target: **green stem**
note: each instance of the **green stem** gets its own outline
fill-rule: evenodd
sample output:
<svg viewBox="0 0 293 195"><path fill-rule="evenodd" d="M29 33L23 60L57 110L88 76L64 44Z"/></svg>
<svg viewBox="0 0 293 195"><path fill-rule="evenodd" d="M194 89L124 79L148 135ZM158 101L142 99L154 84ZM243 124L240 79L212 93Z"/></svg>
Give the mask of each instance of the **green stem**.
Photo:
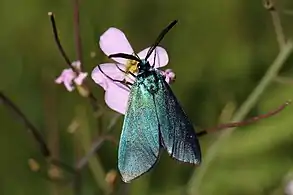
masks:
<svg viewBox="0 0 293 195"><path fill-rule="evenodd" d="M251 93L246 100L237 111L232 119L232 122L237 121L242 121L245 117L251 110L255 105L265 90L273 80L274 80L282 66L290 55L293 49L293 45L291 41L288 41L278 55L259 83ZM204 158L204 162L198 170L192 176L188 184L188 195L200 194L198 190L209 167L216 156L217 152L221 146L232 133L236 128L232 128L224 131L214 143L208 149Z"/></svg>
<svg viewBox="0 0 293 195"><path fill-rule="evenodd" d="M277 11L274 0L263 0L264 6L270 13L272 18L273 25L275 30L277 41L280 49L282 49L284 46L286 42L286 37L284 33L283 27L282 26L280 17L278 12Z"/></svg>
<svg viewBox="0 0 293 195"><path fill-rule="evenodd" d="M80 127L78 131L78 135L80 143L83 148L83 149L86 153L91 147L91 138L89 125L87 121L87 116L85 108L81 107L77 107L77 112L76 110L78 123L80 124ZM89 160L89 167L98 186L103 190L104 194L110 194L111 192L111 188L107 183L105 180L105 175L106 175L102 165L99 160L97 156L92 156Z"/></svg>

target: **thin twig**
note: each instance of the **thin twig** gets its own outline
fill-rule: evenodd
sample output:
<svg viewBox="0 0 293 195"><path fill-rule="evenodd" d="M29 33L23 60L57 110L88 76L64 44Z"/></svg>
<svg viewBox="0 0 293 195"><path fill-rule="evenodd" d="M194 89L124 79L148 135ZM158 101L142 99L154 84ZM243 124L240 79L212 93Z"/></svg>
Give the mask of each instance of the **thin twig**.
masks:
<svg viewBox="0 0 293 195"><path fill-rule="evenodd" d="M81 170L78 170L75 168L76 173L74 178L73 181L73 189L74 195L81 195L82 193L83 180L83 176ZM74 156L74 162L79 159L83 152L81 148L80 140L81 138L75 132L73 139ZM78 130L76 132L80 130L78 128ZM85 130L84 128L83 130Z"/></svg>
<svg viewBox="0 0 293 195"><path fill-rule="evenodd" d="M41 150L42 155L48 160L48 162L61 168L69 172L74 173L75 173L75 169L65 163L56 159L55 159L51 156L51 152L48 147L45 141L39 132L39 130L32 124L24 113L2 92L0 92L0 99L8 109L15 113L18 119L27 127L28 131L32 134L39 146Z"/></svg>
<svg viewBox="0 0 293 195"><path fill-rule="evenodd" d="M83 66L82 49L80 29L79 8L79 0L73 0L73 15L74 31L75 49L76 49L77 61L78 59L81 63L81 70L83 70Z"/></svg>
<svg viewBox="0 0 293 195"><path fill-rule="evenodd" d="M99 110L100 108L100 107L97 103L97 99L96 98L91 91L88 92L90 92L88 97L89 99L93 109L96 114Z"/></svg>
<svg viewBox="0 0 293 195"><path fill-rule="evenodd" d="M87 151L90 149L91 145L91 134L89 128L90 127L87 118L86 109L81 106L80 106L76 108L77 118L78 123L80 124L80 128L77 132L76 136L78 136L78 141L79 141L81 146L82 146L83 151ZM105 180L106 173L101 163L98 158L90 158L89 161L89 167L93 175L93 177L97 184L105 194L109 194L111 190L110 186ZM79 172L82 170L75 169Z"/></svg>
<svg viewBox="0 0 293 195"><path fill-rule="evenodd" d="M283 10L282 13L287 15L291 15L292 17L293 13L293 10Z"/></svg>
<svg viewBox="0 0 293 195"><path fill-rule="evenodd" d="M58 35L57 27L54 15L51 11L47 14L49 15L53 31L54 38L59 51L69 67L78 75L82 69L79 70L72 66L71 61L65 51L60 41L60 39ZM97 99L89 88L89 87L85 82L83 83L89 92L88 96L91 105L95 113L97 113L100 107L97 104ZM81 59L80 57L82 52L81 51L81 46L76 46L78 52L76 53L80 53L78 57L79 62ZM82 63L81 61L81 65L82 67ZM81 43L76 43L79 44Z"/></svg>
<svg viewBox="0 0 293 195"><path fill-rule="evenodd" d="M118 121L118 119L123 115L116 113L114 117L113 115L113 117L109 123L106 129L106 130L108 133L112 130L113 130L114 127Z"/></svg>
<svg viewBox="0 0 293 195"><path fill-rule="evenodd" d="M265 8L266 9L270 12L272 19L273 24L275 31L277 40L280 50L284 47L286 43L286 39L283 28L281 22L280 17L277 11L274 0L263 0L263 4Z"/></svg>
<svg viewBox="0 0 293 195"><path fill-rule="evenodd" d="M82 47L82 45L80 32L79 5L79 0L73 0L73 14L74 32L75 48L76 52L77 60L79 60L81 65L80 67L80 71L84 70L83 69ZM78 174L74 180L74 191L75 195L79 195L81 192L82 181L81 170L77 169ZM93 94L89 89L89 87L87 87L89 94L88 96L90 103L92 106L94 112L94 116L97 116L98 110L99 112L99 107L97 104L97 100ZM83 141L82 144L85 148ZM86 83L83 84L86 85Z"/></svg>
<svg viewBox="0 0 293 195"><path fill-rule="evenodd" d="M56 113L55 106L56 105L55 98L55 91L52 89L53 85L51 85L51 80L47 78L49 77L48 72L49 74L48 68L45 68L43 72L43 85L44 103L43 101L44 109L45 127L45 131L47 135L47 140L48 146L50 149L52 158L57 159L61 158L60 157L60 153L59 146L60 141L59 139L58 122L56 117ZM60 167L51 164L48 168L47 173L48 177L52 179L51 180L64 178L63 170L60 169ZM59 185L57 185L53 182L51 182L50 187L51 191L50 195L58 195L61 191L60 192L61 189Z"/></svg>
<svg viewBox="0 0 293 195"><path fill-rule="evenodd" d="M216 127L205 130L208 132L211 131L220 130L228 128L240 127L245 126L258 121L262 119L264 119L268 118L277 114L287 107L290 103L291 105L291 100L289 100L287 101L276 109L269 112L265 114L260 115L241 122L231 122L233 123L222 124Z"/></svg>
<svg viewBox="0 0 293 195"><path fill-rule="evenodd" d="M291 100L288 100L283 104L276 109L267 113L257 116L241 122L237 122L224 124L211 128L205 129L196 133L197 137L200 137L205 135L212 131L225 129L245 126L258 121L262 119L268 118L272 116L277 114L287 107L291 102ZM76 166L77 171L82 169L87 165L88 161L101 146L104 142L104 141L108 140L113 142L117 141L110 136L108 136L104 135L104 136L99 137L99 139L92 144L91 148L85 156L81 159L79 161ZM110 125L110 128L112 128L112 125ZM116 124L116 119L115 122Z"/></svg>
<svg viewBox="0 0 293 195"><path fill-rule="evenodd" d="M73 181L73 189L74 195L81 195L82 191L82 176L80 171L76 171L76 174Z"/></svg>
<svg viewBox="0 0 293 195"><path fill-rule="evenodd" d="M275 79L275 80L277 83L286 84L292 85L293 83L293 79L288 77L277 76Z"/></svg>
<svg viewBox="0 0 293 195"><path fill-rule="evenodd" d="M102 145L106 140L107 142L107 140L116 143L114 144L118 144L115 139L112 138L114 137L103 135L105 136L101 136L98 140L94 142L90 148L90 149L84 157L79 160L76 166L76 169L79 170L83 169L88 163L89 160Z"/></svg>
<svg viewBox="0 0 293 195"><path fill-rule="evenodd" d="M91 146L90 149L84 157L79 160L79 162L77 162L76 167L77 170L81 170L87 165L89 160L96 152L102 145L106 140L113 142L117 145L118 145L117 141L111 136L109 136L111 131L113 130L113 128L117 122L121 115L119 114L117 114L110 122L108 126L107 125L106 133L105 135L101 135L98 139L99 140L94 141Z"/></svg>
<svg viewBox="0 0 293 195"><path fill-rule="evenodd" d="M279 53L275 60L271 65L261 80L255 88L247 98L246 100L240 107L232 119L232 122L237 121L241 121L250 111L255 105L265 90L274 79L277 75L282 66L286 61L292 52L293 48L293 44L289 40ZM189 182L188 187L188 194L197 194L199 186L201 186L203 178L209 167L211 163L214 159L218 150L219 150L221 144L231 135L235 128L231 128L223 132L214 143L207 150L204 162L196 173L193 174Z"/></svg>
<svg viewBox="0 0 293 195"><path fill-rule="evenodd" d="M78 74L79 72L74 66L73 67L69 58L61 44L60 39L58 35L57 27L54 15L52 12L49 12L48 15L49 15L52 27L53 33L54 38L57 45L58 49L60 52L67 65L76 73Z"/></svg>
<svg viewBox="0 0 293 195"><path fill-rule="evenodd" d="M254 117L250 118L247 120L239 122L235 122L222 124L218 125L218 126L202 130L197 133L196 132L197 137L201 137L202 136L208 134L208 132L211 132L225 129L230 128L240 127L245 126L258 121L264 119L271 117L279 113L287 107L293 101L289 100L287 101L276 109L264 114Z"/></svg>
<svg viewBox="0 0 293 195"><path fill-rule="evenodd" d="M2 92L0 92L0 98L6 107L14 113L15 113L17 117L27 128L27 129L33 136L37 142L40 148L41 152L46 158L49 157L50 157L51 153L47 146L47 145L41 134L39 132L37 128L33 125L22 111Z"/></svg>

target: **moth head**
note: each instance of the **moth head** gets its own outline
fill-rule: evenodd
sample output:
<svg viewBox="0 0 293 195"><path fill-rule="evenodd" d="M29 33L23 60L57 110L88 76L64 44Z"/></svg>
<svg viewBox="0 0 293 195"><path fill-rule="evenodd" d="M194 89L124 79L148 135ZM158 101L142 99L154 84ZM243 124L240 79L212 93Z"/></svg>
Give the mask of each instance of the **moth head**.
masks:
<svg viewBox="0 0 293 195"><path fill-rule="evenodd" d="M148 61L144 59L140 59L137 57L133 55L122 53L118 53L116 54L112 54L107 57L112 58L121 58L128 59L128 63L126 65L126 72L130 71L130 72L134 73L134 71L138 71L147 70L150 68L150 65Z"/></svg>

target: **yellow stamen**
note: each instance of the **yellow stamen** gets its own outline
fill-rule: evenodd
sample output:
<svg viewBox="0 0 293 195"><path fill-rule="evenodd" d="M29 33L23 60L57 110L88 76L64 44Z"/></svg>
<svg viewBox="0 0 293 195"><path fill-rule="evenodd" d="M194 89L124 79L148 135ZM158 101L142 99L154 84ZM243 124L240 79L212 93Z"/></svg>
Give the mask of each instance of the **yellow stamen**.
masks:
<svg viewBox="0 0 293 195"><path fill-rule="evenodd" d="M126 75L130 73L133 73L134 74L138 72L138 66L137 68L138 62L134 60L128 60L126 64Z"/></svg>

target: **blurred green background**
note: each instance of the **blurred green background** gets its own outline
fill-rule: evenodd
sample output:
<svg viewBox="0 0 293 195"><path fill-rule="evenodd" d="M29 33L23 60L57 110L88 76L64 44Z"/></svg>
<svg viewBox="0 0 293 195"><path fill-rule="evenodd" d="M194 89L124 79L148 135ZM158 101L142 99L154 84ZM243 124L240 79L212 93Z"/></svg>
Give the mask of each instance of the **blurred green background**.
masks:
<svg viewBox="0 0 293 195"><path fill-rule="evenodd" d="M179 1L135 0L120 1L110 0L80 0L80 21L85 71L90 72L98 64L108 60L98 47L99 36L111 26L117 27L125 32L134 49L138 51L151 45L160 31L172 20L178 19L179 23L165 38L161 45L167 49L171 61L166 68L173 68L178 80L172 85L174 92L192 121L198 129L212 127L224 122L228 122L235 111L239 108L256 86L279 53L279 48L271 16L268 10L264 9L262 1L231 0L221 1L208 0L204 1L186 0ZM30 0L22 1L0 0L0 88L26 115L43 134L54 156L73 166L89 149L90 143L99 139L113 120L117 118L117 114L105 106L103 89L90 81L91 88L101 106L102 116L94 117L88 100L82 97L76 91L68 93L63 86L54 84L54 79L67 67L56 46L47 12L52 11L56 17L59 34L63 45L72 60L76 60L73 26L73 2L69 0L65 1L50 1ZM163 154L158 164L148 173L129 184L123 184L117 171L117 146L111 142L105 142L92 159L90 166L82 170L81 194L91 195L109 193L131 195L158 195L233 194L238 195L283 194L284 188L293 168L293 109L292 105L275 116L236 130L214 151L214 157L210 163L204 160L209 154L208 150L225 130L211 133L199 138L203 152L203 164L199 167L179 163ZM48 181L48 170L52 170L45 160L32 136L28 133L25 126L2 104L0 108L0 151L1 155L0 168L0 195L24 195L46 194L58 195L77 194L70 183ZM293 98L293 55L285 62L279 74L283 79L275 79L268 85L246 117L258 115L275 109L287 100ZM276 5L278 9L287 39L293 36L293 2L289 0L279 0ZM112 137L119 140L123 119L120 115L111 132ZM38 172L31 171L27 160L31 158L35 159L40 167ZM61 178L71 180L74 176L61 170ZM105 176L116 176L114 184ZM96 57L91 57L90 52L96 52ZM75 133L69 133L68 129L75 129ZM202 166L207 170L203 174Z"/></svg>

